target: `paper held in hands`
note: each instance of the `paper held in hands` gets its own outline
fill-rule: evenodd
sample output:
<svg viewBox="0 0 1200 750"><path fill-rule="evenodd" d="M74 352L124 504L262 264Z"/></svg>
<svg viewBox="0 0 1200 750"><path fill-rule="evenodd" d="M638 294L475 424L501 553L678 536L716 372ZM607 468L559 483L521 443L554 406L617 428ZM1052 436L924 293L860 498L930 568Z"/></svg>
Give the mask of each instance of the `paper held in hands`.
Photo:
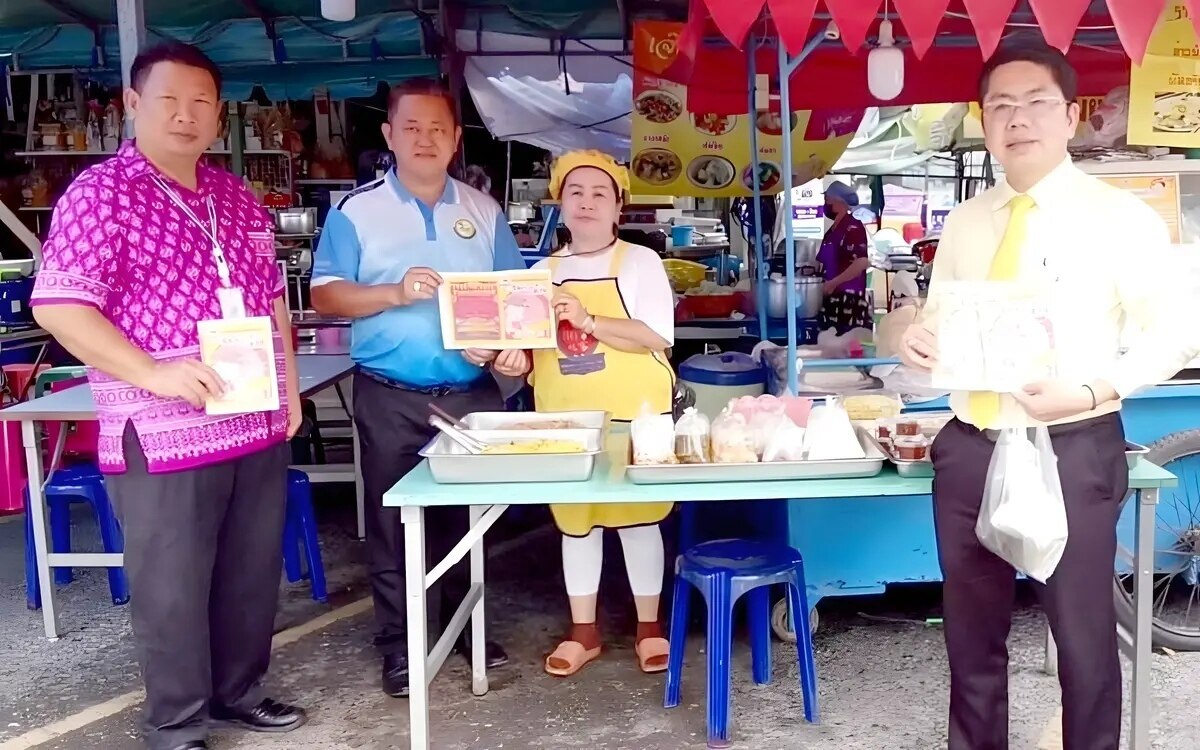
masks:
<svg viewBox="0 0 1200 750"><path fill-rule="evenodd" d="M551 305L554 289L549 269L476 273L442 273L443 282L437 291L444 347L451 350L474 348L498 350L509 349L551 349L557 346L556 323Z"/></svg>
<svg viewBox="0 0 1200 750"><path fill-rule="evenodd" d="M221 399L210 399L206 404L206 413L210 415L227 415L277 410L280 406L280 400L274 351L271 318L264 316L250 318L211 320L198 322L198 331L202 362L212 368L225 382L229 389Z"/></svg>
<svg viewBox="0 0 1200 750"><path fill-rule="evenodd" d="M1035 288L1009 282L971 281L948 281L935 286L937 318L938 361L931 375L932 387L948 390L1008 393L1019 391L1030 383L1056 377L1057 354L1049 300Z"/></svg>

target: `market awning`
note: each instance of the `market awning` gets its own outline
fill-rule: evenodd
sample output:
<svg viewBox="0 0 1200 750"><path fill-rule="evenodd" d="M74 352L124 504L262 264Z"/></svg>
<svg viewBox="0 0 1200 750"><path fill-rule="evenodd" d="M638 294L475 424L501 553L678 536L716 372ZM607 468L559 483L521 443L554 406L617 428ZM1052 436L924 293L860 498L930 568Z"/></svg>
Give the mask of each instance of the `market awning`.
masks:
<svg viewBox="0 0 1200 750"><path fill-rule="evenodd" d="M962 33L964 20L968 20L985 58L991 55L1006 30L1015 26L1038 26L1049 43L1065 51L1075 38L1077 30L1114 29L1127 56L1138 63L1145 54L1148 39L1166 5L1166 0L1020 0L921 0L736 0L692 0L693 11L698 5L709 13L715 26L727 40L739 47L764 10L768 11L776 29L792 54L799 52L809 37L813 19L831 18L838 26L844 46L856 55L885 13L902 27L901 35L909 39L916 57L922 58L940 33ZM1183 0L1200 29L1200 0Z"/></svg>
<svg viewBox="0 0 1200 750"><path fill-rule="evenodd" d="M996 0L852 0L691 0L688 20L677 41L679 53L664 77L689 85L687 108L694 112L739 114L747 111L747 39L754 37L756 73L770 75L772 92L778 93L778 63L774 45L760 42L778 38L793 55L816 37L817 44L789 80L792 109L852 108L929 103L974 101L980 67L1005 35L1039 29L1050 42L1065 49L1079 76L1080 96L1101 96L1128 82L1130 60L1124 47L1145 50L1145 41L1166 4L1164 0ZM885 6L893 21L897 44L907 51L904 90L894 102L876 100L867 90L867 53L862 49L874 40ZM832 21L838 32L820 40ZM1200 0L1188 0L1200 10ZM1126 40L1140 38L1137 46Z"/></svg>

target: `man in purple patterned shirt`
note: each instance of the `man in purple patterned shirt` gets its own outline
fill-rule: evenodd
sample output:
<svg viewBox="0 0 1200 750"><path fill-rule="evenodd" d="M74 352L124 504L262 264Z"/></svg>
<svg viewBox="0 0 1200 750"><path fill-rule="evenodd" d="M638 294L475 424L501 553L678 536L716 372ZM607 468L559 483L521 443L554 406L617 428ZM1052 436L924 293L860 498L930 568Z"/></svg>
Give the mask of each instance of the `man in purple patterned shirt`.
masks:
<svg viewBox="0 0 1200 750"><path fill-rule="evenodd" d="M144 51L134 62L124 104L135 123L136 141L124 144L116 156L81 173L56 205L32 302L37 321L88 367L100 424L99 459L125 535L125 564L132 586L132 620L146 691L144 731L151 750L204 749L211 725L230 725L266 732L290 731L304 723L304 711L264 697L259 684L268 667L281 568L288 455L286 441L301 423L298 389L283 282L276 265L271 220L237 176L201 160L218 134L221 114L219 70L195 47L174 43ZM207 416L204 403L227 389L218 374L199 360L197 324L206 320L264 316L273 318L275 363L283 409L226 416Z"/></svg>

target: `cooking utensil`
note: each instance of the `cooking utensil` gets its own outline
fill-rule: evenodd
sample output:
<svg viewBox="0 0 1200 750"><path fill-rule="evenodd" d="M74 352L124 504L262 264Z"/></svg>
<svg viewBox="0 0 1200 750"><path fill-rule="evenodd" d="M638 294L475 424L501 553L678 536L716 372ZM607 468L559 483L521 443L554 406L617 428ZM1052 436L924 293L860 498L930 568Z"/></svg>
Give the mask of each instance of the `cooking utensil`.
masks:
<svg viewBox="0 0 1200 750"><path fill-rule="evenodd" d="M438 415L431 415L428 420L430 424L473 455L483 454L486 445L460 430Z"/></svg>
<svg viewBox="0 0 1200 750"><path fill-rule="evenodd" d="M428 406L431 412L445 420L457 429L465 431L471 429L464 420L455 417L447 412L435 403L431 402Z"/></svg>
<svg viewBox="0 0 1200 750"><path fill-rule="evenodd" d="M823 301L823 291L824 279L819 276L797 276L794 281L797 303L794 313L797 318L815 318L819 316ZM786 278L771 278L766 280L767 285L767 311L770 318L788 318L789 312L787 294L788 290Z"/></svg>

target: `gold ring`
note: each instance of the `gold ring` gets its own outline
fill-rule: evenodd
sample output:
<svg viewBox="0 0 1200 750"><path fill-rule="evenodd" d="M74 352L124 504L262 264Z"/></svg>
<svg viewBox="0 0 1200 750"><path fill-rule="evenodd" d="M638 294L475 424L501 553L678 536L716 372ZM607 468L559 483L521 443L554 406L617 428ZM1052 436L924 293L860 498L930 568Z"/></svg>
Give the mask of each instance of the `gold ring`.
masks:
<svg viewBox="0 0 1200 750"><path fill-rule="evenodd" d="M414 282L413 287L414 291L419 292L421 289L421 282L417 281L418 282Z"/></svg>

